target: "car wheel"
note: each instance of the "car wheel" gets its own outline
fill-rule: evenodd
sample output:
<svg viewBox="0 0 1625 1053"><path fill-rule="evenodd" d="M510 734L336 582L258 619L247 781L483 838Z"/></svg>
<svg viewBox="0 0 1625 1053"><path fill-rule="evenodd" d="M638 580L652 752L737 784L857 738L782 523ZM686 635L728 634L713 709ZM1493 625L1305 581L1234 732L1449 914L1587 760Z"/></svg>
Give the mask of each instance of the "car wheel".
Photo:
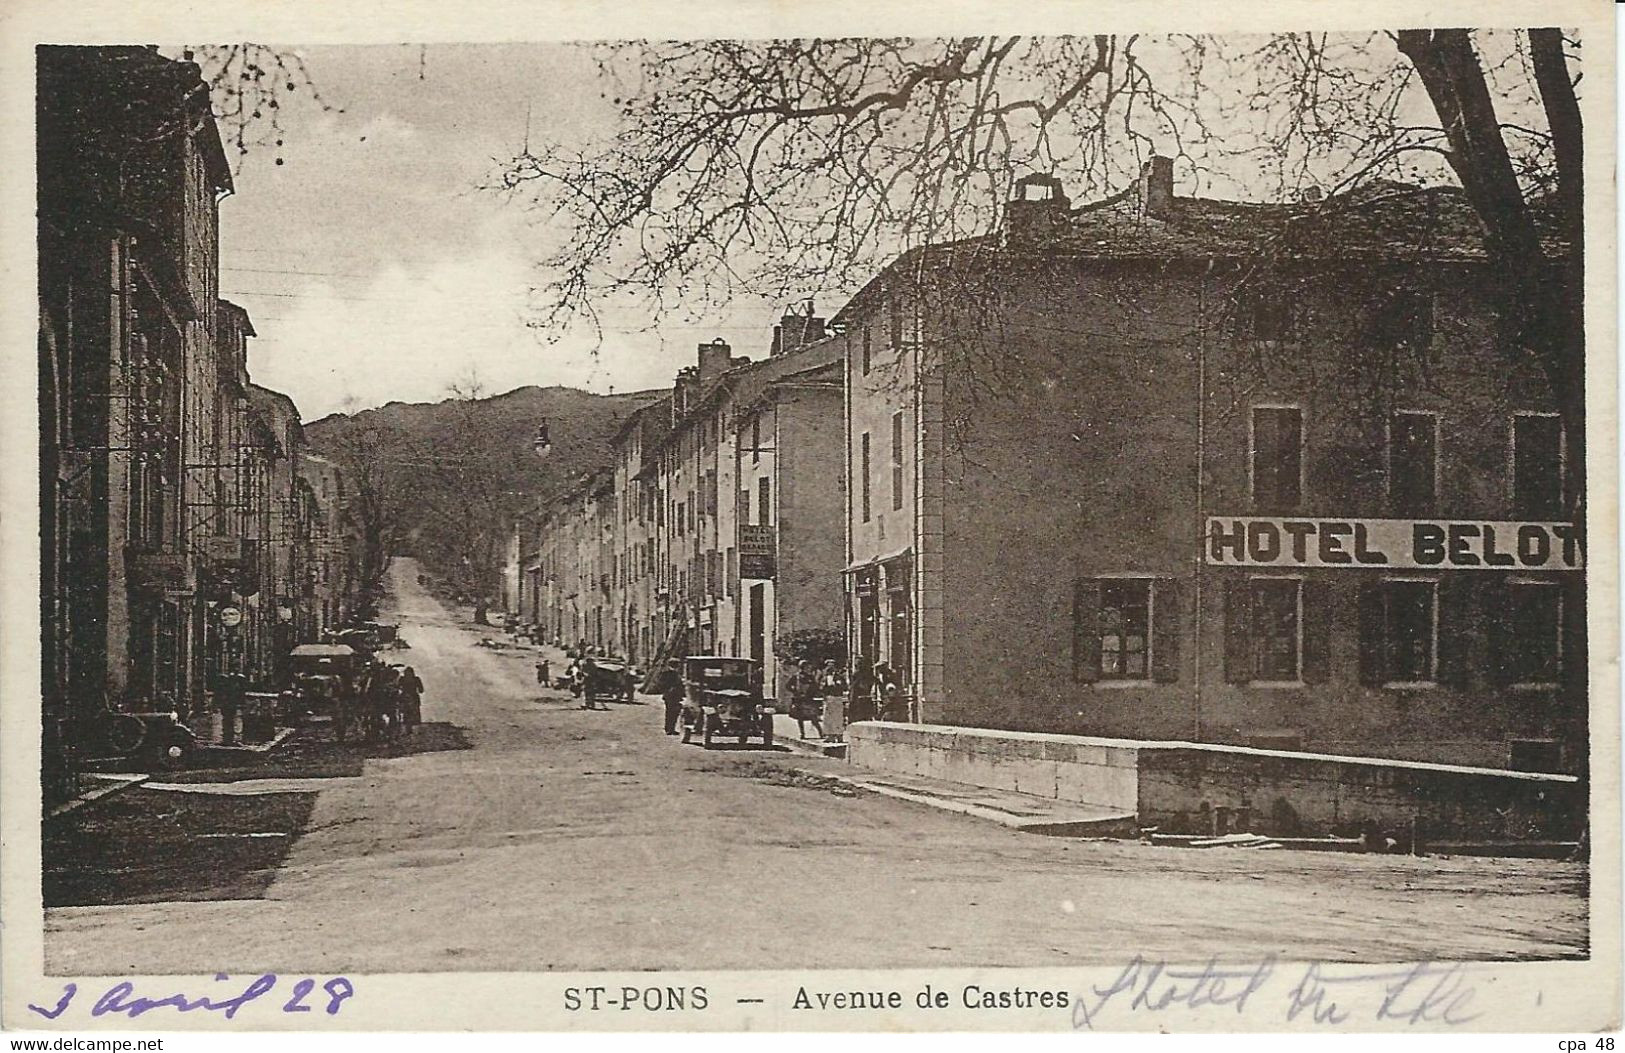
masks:
<svg viewBox="0 0 1625 1053"><path fill-rule="evenodd" d="M123 714L112 714L107 720L104 731L104 738L109 748L120 755L133 753L140 748L147 736L147 728L145 722L136 717Z"/></svg>

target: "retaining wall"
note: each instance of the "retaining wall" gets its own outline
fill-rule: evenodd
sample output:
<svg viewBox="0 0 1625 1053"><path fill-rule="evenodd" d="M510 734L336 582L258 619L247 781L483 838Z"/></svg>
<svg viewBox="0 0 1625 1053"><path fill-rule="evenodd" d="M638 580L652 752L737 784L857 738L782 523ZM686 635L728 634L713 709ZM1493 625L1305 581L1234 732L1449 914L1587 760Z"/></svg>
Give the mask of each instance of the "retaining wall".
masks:
<svg viewBox="0 0 1625 1053"><path fill-rule="evenodd" d="M846 728L847 761L858 766L1019 792L1089 805L1134 816L1140 824L1172 833L1218 833L1246 831L1279 836L1382 834L1410 844L1413 840L1567 840L1578 836L1585 814L1584 786L1573 776L1183 742L1147 741L882 722L862 722Z"/></svg>

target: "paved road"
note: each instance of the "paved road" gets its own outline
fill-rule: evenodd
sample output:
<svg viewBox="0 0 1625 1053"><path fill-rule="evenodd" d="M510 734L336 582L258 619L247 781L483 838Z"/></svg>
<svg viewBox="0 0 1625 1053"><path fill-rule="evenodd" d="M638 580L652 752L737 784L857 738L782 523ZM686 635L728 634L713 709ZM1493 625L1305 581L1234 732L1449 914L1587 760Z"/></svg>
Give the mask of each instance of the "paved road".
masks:
<svg viewBox="0 0 1625 1053"><path fill-rule="evenodd" d="M1186 850L1041 838L876 795L846 796L802 771L839 763L756 749L702 750L663 736L656 703L584 712L566 695L534 685L534 651L481 648L479 631L417 586L415 564L400 559L393 577L395 613L412 648L402 653L426 681L425 725L411 750L362 756L319 741L295 746L266 768L187 775L204 793L142 789L113 800L48 839L47 969L59 974L243 971L386 971L1056 965L1121 961L1131 951L1181 958L1262 956L1356 960L1583 956L1586 936L1585 869L1566 863Z"/></svg>

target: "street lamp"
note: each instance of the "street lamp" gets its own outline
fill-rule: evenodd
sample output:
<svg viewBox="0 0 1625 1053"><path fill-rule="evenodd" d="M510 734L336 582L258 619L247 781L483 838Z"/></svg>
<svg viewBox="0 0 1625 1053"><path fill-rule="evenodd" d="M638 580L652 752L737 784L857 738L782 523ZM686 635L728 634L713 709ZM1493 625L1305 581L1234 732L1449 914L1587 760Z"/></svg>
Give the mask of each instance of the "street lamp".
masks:
<svg viewBox="0 0 1625 1053"><path fill-rule="evenodd" d="M535 435L532 441L532 449L538 457L545 457L549 455L552 449L549 433L549 421L544 417L537 427Z"/></svg>

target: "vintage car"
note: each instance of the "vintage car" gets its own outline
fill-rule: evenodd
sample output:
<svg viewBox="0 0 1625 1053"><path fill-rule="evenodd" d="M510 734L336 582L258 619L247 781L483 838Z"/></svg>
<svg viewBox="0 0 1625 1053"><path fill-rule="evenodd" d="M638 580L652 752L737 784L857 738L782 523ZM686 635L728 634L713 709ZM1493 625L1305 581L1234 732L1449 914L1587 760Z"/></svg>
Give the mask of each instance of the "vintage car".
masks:
<svg viewBox="0 0 1625 1053"><path fill-rule="evenodd" d="M682 741L688 743L697 732L704 746L709 748L718 736L736 736L742 745L753 737L760 737L764 746L772 746L774 708L763 703L762 664L750 659L710 655L689 656L682 660L682 677L685 695L682 718Z"/></svg>
<svg viewBox="0 0 1625 1053"><path fill-rule="evenodd" d="M368 655L346 644L303 644L290 651L291 682L288 688L295 717L314 717L330 720L337 738L342 742L358 719L357 705L362 678L371 660Z"/></svg>
<svg viewBox="0 0 1625 1053"><path fill-rule="evenodd" d="M577 676L581 679L582 687L581 693L585 706L593 708L602 701L611 700L632 702L635 674L625 662L600 657L588 657L580 660L577 665Z"/></svg>

